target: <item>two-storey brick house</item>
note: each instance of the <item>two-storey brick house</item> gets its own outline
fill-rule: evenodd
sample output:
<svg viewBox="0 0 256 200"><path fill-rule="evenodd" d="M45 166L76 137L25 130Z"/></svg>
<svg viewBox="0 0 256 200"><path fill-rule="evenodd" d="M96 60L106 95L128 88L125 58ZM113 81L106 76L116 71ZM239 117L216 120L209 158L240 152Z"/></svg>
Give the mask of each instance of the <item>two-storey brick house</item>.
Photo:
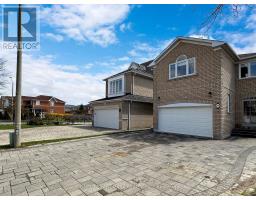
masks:
<svg viewBox="0 0 256 200"><path fill-rule="evenodd" d="M25 115L31 115L43 117L45 113L53 113L64 114L65 112L65 102L53 96L40 95L35 97L29 96L22 96L22 116L25 117ZM8 96L2 96L0 100L2 107L3 112L5 112L11 118L12 107L15 107L15 97L13 97L13 101L12 102L12 97Z"/></svg>
<svg viewBox="0 0 256 200"><path fill-rule="evenodd" d="M150 61L140 64L134 62L130 65L128 69L109 77L103 80L106 82L106 91L105 98L93 101L91 103L93 110L93 127L100 127L116 129L128 130L144 128L148 128L152 127L153 121L153 75L152 68L148 67L151 61Z"/></svg>
<svg viewBox="0 0 256 200"><path fill-rule="evenodd" d="M178 37L149 65L154 68L154 85L153 89L154 97L154 130L156 131L192 135L221 139L230 136L232 130L236 127L256 127L256 54L237 55L231 47L226 43L222 41L210 40L194 38Z"/></svg>

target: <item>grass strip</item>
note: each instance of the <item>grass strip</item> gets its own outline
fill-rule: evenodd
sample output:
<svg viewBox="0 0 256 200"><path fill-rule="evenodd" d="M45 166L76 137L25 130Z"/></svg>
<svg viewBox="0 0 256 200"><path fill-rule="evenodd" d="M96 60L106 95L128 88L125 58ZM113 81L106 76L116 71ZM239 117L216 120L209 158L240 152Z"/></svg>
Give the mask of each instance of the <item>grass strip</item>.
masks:
<svg viewBox="0 0 256 200"><path fill-rule="evenodd" d="M30 128L45 127L54 126L66 126L77 125L75 124L63 124L55 125L57 124L42 125L33 125L21 124L21 128L23 129ZM3 124L1 125L0 126L0 130L9 130L14 129L14 125L12 124Z"/></svg>

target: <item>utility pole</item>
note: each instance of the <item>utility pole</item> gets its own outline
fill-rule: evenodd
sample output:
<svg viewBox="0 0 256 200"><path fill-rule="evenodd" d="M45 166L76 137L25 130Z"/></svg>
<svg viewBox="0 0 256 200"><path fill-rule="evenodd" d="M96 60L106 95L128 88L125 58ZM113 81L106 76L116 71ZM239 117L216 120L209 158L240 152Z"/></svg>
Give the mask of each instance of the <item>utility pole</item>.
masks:
<svg viewBox="0 0 256 200"><path fill-rule="evenodd" d="M18 13L18 22L17 33L18 41L17 39L18 44L17 55L17 62L16 81L16 90L15 117L15 130L13 140L13 145L15 148L20 146L21 144L20 138L21 130L21 98L22 78L22 32L21 28L22 16L22 6L23 5L19 4Z"/></svg>
<svg viewBox="0 0 256 200"><path fill-rule="evenodd" d="M13 89L14 89L13 86L13 80L11 76L9 78L11 79L12 89L12 98L11 102L12 110L12 118L11 119L14 125L14 102L13 99L14 101L13 97L14 99L13 92L14 92Z"/></svg>

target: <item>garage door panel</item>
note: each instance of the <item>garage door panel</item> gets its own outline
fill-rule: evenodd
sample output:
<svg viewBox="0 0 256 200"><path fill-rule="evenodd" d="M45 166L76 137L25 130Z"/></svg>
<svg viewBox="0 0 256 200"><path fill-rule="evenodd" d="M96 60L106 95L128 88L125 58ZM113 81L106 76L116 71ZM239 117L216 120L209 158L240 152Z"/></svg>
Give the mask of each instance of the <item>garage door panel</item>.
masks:
<svg viewBox="0 0 256 200"><path fill-rule="evenodd" d="M177 108L174 107L170 108L161 108L159 109L158 126L159 131L166 132L182 134L193 135L199 136L212 137L212 108L210 107L185 107Z"/></svg>
<svg viewBox="0 0 256 200"><path fill-rule="evenodd" d="M94 125L95 127L99 127L115 129L119 129L119 109L95 109L94 114Z"/></svg>

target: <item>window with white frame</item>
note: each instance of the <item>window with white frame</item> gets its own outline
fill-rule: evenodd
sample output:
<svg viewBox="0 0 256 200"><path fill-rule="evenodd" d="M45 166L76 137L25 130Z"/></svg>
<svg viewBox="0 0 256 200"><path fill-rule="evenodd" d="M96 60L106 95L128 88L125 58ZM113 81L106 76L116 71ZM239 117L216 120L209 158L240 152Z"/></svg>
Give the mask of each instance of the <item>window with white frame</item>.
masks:
<svg viewBox="0 0 256 200"><path fill-rule="evenodd" d="M231 94L228 94L227 103L227 112L230 113L231 113Z"/></svg>
<svg viewBox="0 0 256 200"><path fill-rule="evenodd" d="M169 79L173 79L175 78L187 76L195 74L196 70L196 61L194 57L192 58L187 58L187 56L183 55L182 55L177 58L175 63L169 64Z"/></svg>
<svg viewBox="0 0 256 200"><path fill-rule="evenodd" d="M239 75L240 77L238 78L242 79L252 77L256 77L256 61L251 61L253 62L244 63L240 64L239 67Z"/></svg>
<svg viewBox="0 0 256 200"><path fill-rule="evenodd" d="M111 96L119 95L123 93L123 77L118 77L120 78L117 78L113 80L109 80L109 90L108 94Z"/></svg>
<svg viewBox="0 0 256 200"><path fill-rule="evenodd" d="M4 108L10 107L9 106L10 104L8 99L5 99L4 104Z"/></svg>
<svg viewBox="0 0 256 200"><path fill-rule="evenodd" d="M52 99L50 102L50 106L54 107L52 106L54 106L54 101Z"/></svg>
<svg viewBox="0 0 256 200"><path fill-rule="evenodd" d="M40 105L40 100L36 100L36 105Z"/></svg>

